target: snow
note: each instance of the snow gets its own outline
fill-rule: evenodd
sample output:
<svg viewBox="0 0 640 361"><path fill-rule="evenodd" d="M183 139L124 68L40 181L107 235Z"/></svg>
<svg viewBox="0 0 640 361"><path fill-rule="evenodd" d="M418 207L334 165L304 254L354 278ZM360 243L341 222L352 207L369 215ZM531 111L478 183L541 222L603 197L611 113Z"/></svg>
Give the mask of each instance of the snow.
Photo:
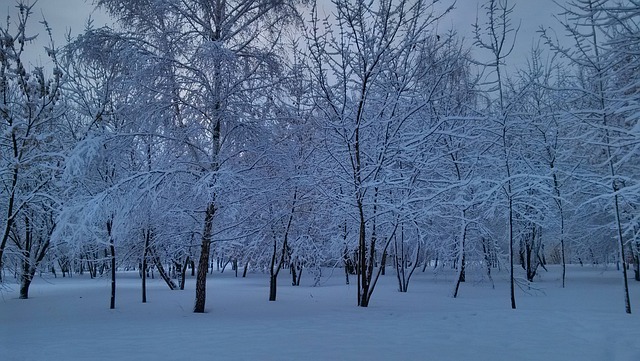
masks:
<svg viewBox="0 0 640 361"><path fill-rule="evenodd" d="M318 287L307 286L291 287L287 272L280 273L277 302L268 302L268 276L250 273L247 278L235 278L232 272L214 273L208 281L207 314L192 314L194 280L189 278L186 291L170 291L159 277L148 280L148 304L141 304L140 282L135 271L118 273L116 310L108 310L110 284L107 278L90 279L76 274L73 278L39 278L33 281L30 300L19 300L17 285L6 285L0 296L0 353L3 360L378 360L640 360L640 316L624 314L621 277L614 267L575 266L568 269L567 288L561 289L560 268L553 268L534 283L538 290L517 292L518 310L510 310L507 272L495 274L496 288L492 290L490 282L472 278L461 286L459 299L450 298L454 273L416 273L405 295L396 291L396 277L391 271L380 279L368 309L355 307L356 285L345 286L343 272L339 268ZM631 281L631 304L639 313L640 282Z"/></svg>

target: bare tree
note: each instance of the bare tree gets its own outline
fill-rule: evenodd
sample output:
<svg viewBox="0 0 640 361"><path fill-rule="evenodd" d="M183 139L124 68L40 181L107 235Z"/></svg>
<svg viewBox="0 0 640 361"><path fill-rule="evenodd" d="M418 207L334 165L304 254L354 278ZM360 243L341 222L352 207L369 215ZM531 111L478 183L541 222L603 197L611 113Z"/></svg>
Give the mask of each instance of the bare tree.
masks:
<svg viewBox="0 0 640 361"><path fill-rule="evenodd" d="M569 116L573 119L578 119L584 126L586 141L602 149L602 167L598 170L600 179L597 183L601 193L594 197L592 201L597 201L604 194L610 197L613 228L618 245L619 258L622 265L625 311L631 313L628 285L627 268L627 249L624 225L623 207L626 202L628 171L625 160L629 156L622 140L628 132L624 126L620 127L621 118L616 109L619 104L615 101L615 81L616 77L615 66L621 64L611 58L613 54L608 46L613 36L613 28L606 25L607 0L572 0L563 8L567 21L561 22L566 32L573 42L573 48L563 48L547 36L547 43L573 66L576 73L574 85L579 97L574 103L574 109Z"/></svg>
<svg viewBox="0 0 640 361"><path fill-rule="evenodd" d="M499 128L497 136L502 153L502 160L504 164L505 180L502 187L507 199L508 209L508 223L507 230L509 249L510 277L510 297L512 310L516 308L515 293L514 260L514 252L515 234L514 225L516 216L514 200L515 189L513 183L513 157L510 151L510 145L509 104L506 98L505 89L506 76L504 71L505 61L512 51L514 46L519 28L514 28L511 22L510 15L513 11L513 7L507 1L489 0L483 6L487 17L485 29L478 22L474 25L475 33L475 45L489 52L490 60L485 65L493 70L496 79L488 79L491 85L489 91L495 93L495 98L497 102L495 118Z"/></svg>
<svg viewBox="0 0 640 361"><path fill-rule="evenodd" d="M29 65L25 62L25 51L34 37L27 32L33 6L21 1L15 6L18 10L15 33L10 28L11 23L9 17L5 26L0 26L0 81L0 187L0 211L0 271L10 243L20 264L20 298L28 298L29 287L37 269L51 246L51 237L56 227L57 217L62 199L60 190L56 181L60 178L64 160L65 132L62 122L62 89L63 77L57 59L57 49L53 43L47 22L43 21L46 32L49 36L50 44L46 51L53 64L50 73L42 67L28 69Z"/></svg>
<svg viewBox="0 0 640 361"><path fill-rule="evenodd" d="M335 17L324 21L323 27L316 10L308 36L309 52L320 118L329 138L327 151L334 163L333 168L336 178L344 192L344 198L336 197L336 201L354 223L357 245L356 271L358 275L357 306L367 307L382 269L378 264L380 259L385 259L391 242L400 224L401 213L391 211L391 205L400 203L402 199L394 198L403 193L391 190L409 186L411 174L392 171L404 142L411 142L405 137L414 122L419 122L419 114L429 103L429 95L421 93L415 85L429 75L419 65L424 49L432 45L437 38L429 26L439 17L432 14L432 6L422 1L381 1L371 2L334 0ZM416 145L425 141L416 139Z"/></svg>

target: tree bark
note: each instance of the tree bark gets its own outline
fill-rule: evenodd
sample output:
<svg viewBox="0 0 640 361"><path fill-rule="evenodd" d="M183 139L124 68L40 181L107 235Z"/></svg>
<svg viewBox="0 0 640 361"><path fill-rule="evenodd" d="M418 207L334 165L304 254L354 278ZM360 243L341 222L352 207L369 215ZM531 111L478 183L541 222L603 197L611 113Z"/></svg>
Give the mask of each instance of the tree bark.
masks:
<svg viewBox="0 0 640 361"><path fill-rule="evenodd" d="M33 278L31 273L30 260L30 252L27 250L25 254L23 255L24 259L22 261L22 274L20 278L20 282L19 299L29 299L29 288Z"/></svg>
<svg viewBox="0 0 640 361"><path fill-rule="evenodd" d="M206 281L211 243L213 219L215 212L215 207L213 203L209 203L205 215L205 220L203 236L202 237L201 252L198 265L196 280L196 296L194 308L194 313L203 313L205 309L206 295Z"/></svg>
<svg viewBox="0 0 640 361"><path fill-rule="evenodd" d="M358 202L360 217L359 238L358 257L359 255L358 266L359 270L358 281L358 295L357 302L359 307L368 307L369 299L368 294L369 288L368 267L366 253L367 255L366 233L365 222L362 203Z"/></svg>

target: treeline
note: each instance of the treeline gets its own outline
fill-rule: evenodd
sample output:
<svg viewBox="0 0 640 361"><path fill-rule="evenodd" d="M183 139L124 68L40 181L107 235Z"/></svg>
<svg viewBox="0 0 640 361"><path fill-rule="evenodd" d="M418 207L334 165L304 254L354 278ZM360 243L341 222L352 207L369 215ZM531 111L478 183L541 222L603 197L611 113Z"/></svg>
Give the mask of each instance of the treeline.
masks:
<svg viewBox="0 0 640 361"><path fill-rule="evenodd" d="M367 307L381 273L394 268L399 290L406 293L413 272L446 265L456 270L454 298L469 271L490 276L495 266L510 270L512 307L516 308L515 287L533 280L547 262L562 264L564 287L566 263L619 263L624 278L626 311L630 313L626 269L633 264L635 279L640 281L640 4L636 1L570 0L559 15L565 34L556 35L540 29L538 47L533 48L526 67L505 73L517 35L508 1L486 1L479 13L473 44L478 60L454 32L437 32L436 22L455 14L455 8L437 9L427 0L332 0L331 5L292 0L236 0L146 1L98 0L95 5L118 23L114 28L92 26L60 48L52 44L44 49L50 60L43 67L30 67L25 54L36 32L31 25L33 5L19 1L15 18L0 27L0 273L4 282L13 275L20 281L20 298L28 298L29 285L37 272L88 272L93 276L109 271L112 278L111 308L115 307L116 268L139 268L144 287L147 271L154 267L172 289L183 289L187 272L193 272L196 284L195 312L205 311L206 276L215 266L270 273L270 300L276 300L278 272L288 269L296 286L303 274L320 279L322 267L343 267L347 283L357 282L357 305ZM521 266L525 270L522 280L513 268Z"/></svg>

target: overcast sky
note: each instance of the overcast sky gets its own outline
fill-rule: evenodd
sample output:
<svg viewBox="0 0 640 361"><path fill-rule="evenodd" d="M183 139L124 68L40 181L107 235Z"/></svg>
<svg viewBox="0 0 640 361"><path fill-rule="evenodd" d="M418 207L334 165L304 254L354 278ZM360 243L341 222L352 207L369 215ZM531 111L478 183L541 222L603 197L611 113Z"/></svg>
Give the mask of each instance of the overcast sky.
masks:
<svg viewBox="0 0 640 361"><path fill-rule="evenodd" d="M94 20L96 26L103 25L109 21L104 14L94 11L91 0L38 0L34 9L34 14L30 28L32 33L38 32L44 38L41 24L36 23L45 16L53 30L56 43L60 45L64 43L64 35L70 30L72 35L76 35L83 30L87 20L91 16ZM513 56L509 60L510 66L520 66L524 63L534 41L537 37L536 32L540 26L559 28L552 16L558 12L558 8L553 0L511 0L510 2L516 6L512 17L514 25L520 23L520 32ZM444 32L450 28L456 29L459 34L466 38L470 45L472 34L472 27L479 9L479 5L486 0L458 0L455 11L444 19L438 26ZM1 0L0 13L4 27L7 12L13 16L16 12L16 0ZM41 61L43 57L32 56L35 62ZM442 3L449 4L453 0L438 0ZM480 10L480 22L485 14Z"/></svg>

